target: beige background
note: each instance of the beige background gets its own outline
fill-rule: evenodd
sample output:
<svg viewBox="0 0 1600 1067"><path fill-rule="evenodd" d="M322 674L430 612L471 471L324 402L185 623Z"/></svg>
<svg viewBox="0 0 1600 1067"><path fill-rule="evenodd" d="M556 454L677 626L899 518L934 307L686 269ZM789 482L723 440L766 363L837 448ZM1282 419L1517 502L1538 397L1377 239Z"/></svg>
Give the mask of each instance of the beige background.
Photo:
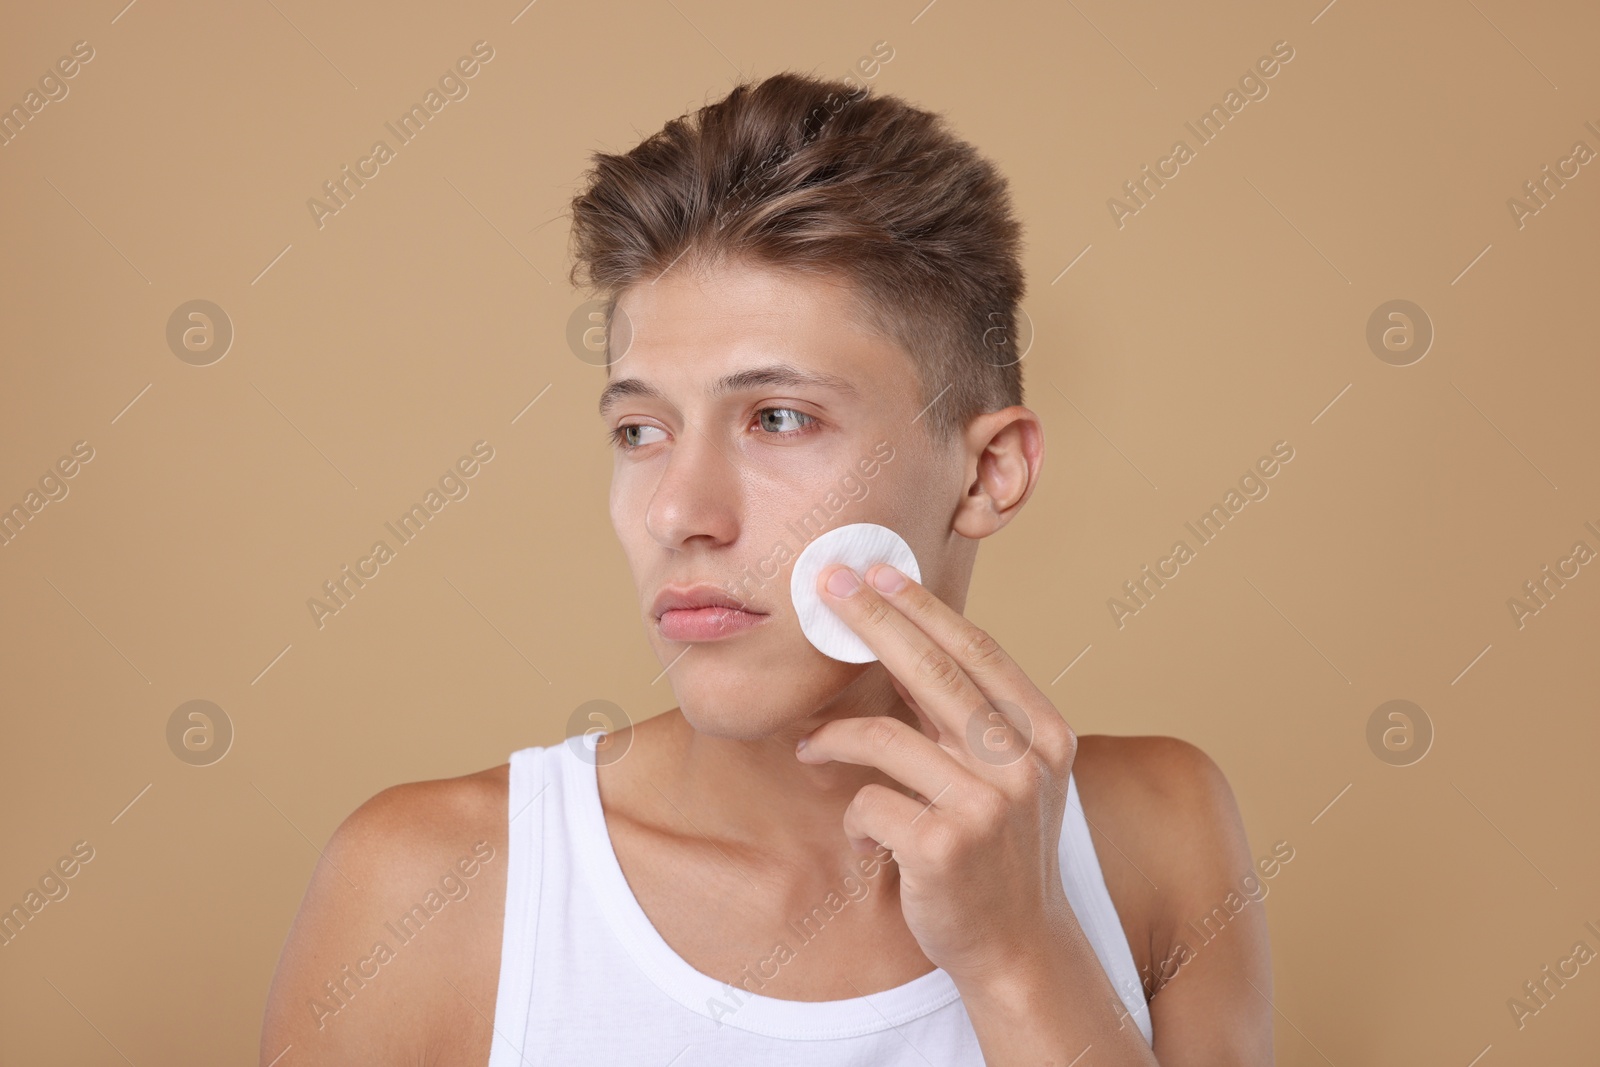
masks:
<svg viewBox="0 0 1600 1067"><path fill-rule="evenodd" d="M1175 734L1204 747L1230 775L1257 856L1288 840L1296 856L1269 885L1279 1064L1540 1064L1590 1062L1600 1036L1600 965L1589 965L1519 1031L1505 1003L1600 924L1594 783L1600 566L1588 566L1519 630L1506 601L1581 539L1600 551L1600 478L1595 471L1595 305L1600 162L1589 164L1519 229L1506 201L1600 126L1594 6L1460 2L1181 5L900 3L751 6L702 0L625 4L322 5L293 0L237 5L113 1L13 9L0 40L0 102L9 108L81 39L95 56L0 154L4 242L0 503L9 509L80 439L95 456L0 554L3 632L0 904L16 903L77 840L96 854L0 956L0 1060L41 1065L253 1063L267 982L320 846L347 812L387 784L470 772L563 736L580 703L606 698L639 719L671 707L604 504L611 464L593 406L603 375L569 351L565 205L592 149L620 149L747 76L793 68L843 76L881 40L894 50L872 83L943 113L1010 176L1027 229L1028 399L1048 427L1045 480L1025 514L981 555L968 612L1030 670L1080 733ZM480 439L496 454L432 526L319 631L305 604ZM1258 500L1120 630L1105 604L1280 439L1296 452ZM305 205L480 39L495 50L469 88L319 230ZM195 298L216 302L237 330L227 356L205 368L179 361L164 339L173 310ZM1403 368L1380 361L1365 341L1368 316L1395 298L1421 305L1437 334L1424 359ZM221 762L190 767L167 748L167 719L192 698L219 704L237 733ZM1419 704L1436 734L1421 762L1393 767L1368 748L1367 720L1392 698ZM1199 147L1185 129L1282 39L1296 54L1213 143ZM1183 136L1197 157L1119 230L1105 202Z"/></svg>

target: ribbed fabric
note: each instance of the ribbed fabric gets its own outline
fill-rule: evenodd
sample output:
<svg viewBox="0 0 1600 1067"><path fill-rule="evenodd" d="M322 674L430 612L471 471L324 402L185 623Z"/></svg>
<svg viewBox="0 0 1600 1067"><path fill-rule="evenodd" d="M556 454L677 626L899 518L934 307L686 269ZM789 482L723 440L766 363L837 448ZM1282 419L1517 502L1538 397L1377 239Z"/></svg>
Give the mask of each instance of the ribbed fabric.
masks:
<svg viewBox="0 0 1600 1067"><path fill-rule="evenodd" d="M578 737L556 745L521 749L510 756L506 911L490 1067L555 1064L658 1067L723 1064L765 1067L805 1062L873 1067L902 1064L920 1067L982 1067L982 1054L953 980L940 967L898 987L861 997L821 1002L776 999L723 983L694 969L663 940L629 888L606 830L590 740ZM1069 903L1118 995L1148 1043L1154 1039L1137 969L1101 871L1071 777L1061 839L1063 880ZM797 954L805 950L798 932L788 944Z"/></svg>

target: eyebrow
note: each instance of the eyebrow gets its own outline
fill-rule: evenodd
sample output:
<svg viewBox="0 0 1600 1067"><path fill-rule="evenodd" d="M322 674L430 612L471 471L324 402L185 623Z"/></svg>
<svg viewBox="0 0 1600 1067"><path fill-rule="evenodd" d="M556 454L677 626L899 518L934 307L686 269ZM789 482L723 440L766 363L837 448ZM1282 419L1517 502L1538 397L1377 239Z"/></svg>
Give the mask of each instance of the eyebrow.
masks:
<svg viewBox="0 0 1600 1067"><path fill-rule="evenodd" d="M779 363L743 370L726 375L714 384L711 391L712 397L720 397L733 392L774 386L819 387L858 396L858 391L848 379L837 375L804 370L789 364ZM639 378L620 378L610 382L601 393L598 410L602 417L617 403L627 396L668 402L666 396L659 388Z"/></svg>

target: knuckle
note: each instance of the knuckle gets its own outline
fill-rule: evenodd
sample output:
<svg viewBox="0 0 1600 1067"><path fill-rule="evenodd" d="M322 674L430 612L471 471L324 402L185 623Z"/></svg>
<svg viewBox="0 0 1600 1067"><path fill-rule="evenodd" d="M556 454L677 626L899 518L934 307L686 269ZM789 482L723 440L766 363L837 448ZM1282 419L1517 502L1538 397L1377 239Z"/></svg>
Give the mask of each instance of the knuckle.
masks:
<svg viewBox="0 0 1600 1067"><path fill-rule="evenodd" d="M878 717L872 724L868 732L868 739L873 748L880 751L884 751L892 749L900 743L901 738L899 721L886 717Z"/></svg>
<svg viewBox="0 0 1600 1067"><path fill-rule="evenodd" d="M867 600L863 608L864 616L864 623L874 627L884 626L889 623L893 610L886 602L875 597Z"/></svg>
<svg viewBox="0 0 1600 1067"><path fill-rule="evenodd" d="M939 691L951 691L957 688L961 673L956 661L940 648L931 648L922 655L917 666L917 675L923 682Z"/></svg>
<svg viewBox="0 0 1600 1067"><path fill-rule="evenodd" d="M1059 714L1049 714L1032 721L1033 733L1032 749L1047 766L1053 769L1066 769L1074 761L1077 747L1076 734Z"/></svg>
<svg viewBox="0 0 1600 1067"><path fill-rule="evenodd" d="M1067 723L1057 716L1049 731L1046 754L1049 758L1052 766L1065 769L1075 762L1078 745L1077 735Z"/></svg>
<svg viewBox="0 0 1600 1067"><path fill-rule="evenodd" d="M975 791L971 802L974 814L986 827L1001 821L1007 810L1009 802L1005 794L993 787L985 787Z"/></svg>
<svg viewBox="0 0 1600 1067"><path fill-rule="evenodd" d="M999 661L1002 655L1002 650L997 640L987 631L981 628L974 628L968 637L962 652L965 662L977 667L990 667Z"/></svg>

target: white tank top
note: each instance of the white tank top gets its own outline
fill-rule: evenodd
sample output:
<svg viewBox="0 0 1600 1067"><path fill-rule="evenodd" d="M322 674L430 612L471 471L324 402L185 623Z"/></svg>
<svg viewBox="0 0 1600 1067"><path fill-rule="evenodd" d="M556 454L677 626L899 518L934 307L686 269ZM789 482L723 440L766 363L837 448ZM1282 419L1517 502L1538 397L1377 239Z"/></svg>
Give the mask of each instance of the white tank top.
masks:
<svg viewBox="0 0 1600 1067"><path fill-rule="evenodd" d="M774 999L697 971L665 942L638 903L619 865L604 820L591 742L581 736L550 746L525 748L510 755L506 905L489 1067L582 1063L684 1067L720 1064L760 1067L804 1063L980 1067L982 1053L953 979L941 967L885 992L827 1002ZM1114 990L1148 1043L1153 1030L1136 965L1102 875L1078 798L1075 777L1070 777L1060 847L1065 894ZM793 926L791 950L806 936Z"/></svg>

